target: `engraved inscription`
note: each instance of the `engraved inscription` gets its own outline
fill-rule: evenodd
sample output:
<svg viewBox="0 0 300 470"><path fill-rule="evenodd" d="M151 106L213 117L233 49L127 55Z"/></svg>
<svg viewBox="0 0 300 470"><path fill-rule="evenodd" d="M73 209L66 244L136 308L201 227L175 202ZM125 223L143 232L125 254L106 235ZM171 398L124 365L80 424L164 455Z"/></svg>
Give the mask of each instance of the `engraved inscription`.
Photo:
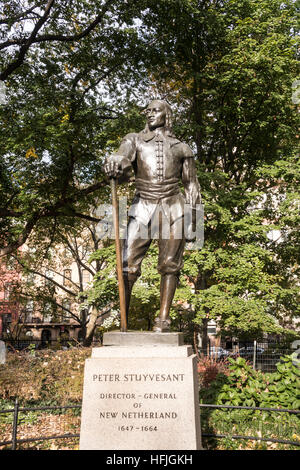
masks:
<svg viewBox="0 0 300 470"><path fill-rule="evenodd" d="M116 384L124 384L125 390L108 392L104 391L98 394L100 401L100 409L97 410L98 419L102 421L114 423L118 432L131 431L156 432L160 428L159 423L168 420L175 420L180 418L175 403L178 399L180 394L179 391L185 379L185 373L179 373L166 374L162 373L131 373L117 374L103 373L100 370L99 373L94 373L91 378L93 383L98 384L102 388L105 383L112 383L112 387ZM164 386L171 382L176 383L180 388L175 392L164 391ZM147 388L139 393L138 388L132 394L131 387L135 382L139 388L139 384ZM170 409L162 410L162 402L175 404L175 410ZM156 388L161 382L161 390L152 391L146 389L152 384L157 383ZM119 409L119 404L126 403L125 410ZM156 420L158 421L152 425L150 423ZM126 391L126 386L131 388ZM117 408L114 409L114 403Z"/></svg>
<svg viewBox="0 0 300 470"><path fill-rule="evenodd" d="M183 382L185 374L179 373L181 374L125 374L121 376L118 374L93 374L92 378L93 382L97 381L102 382L134 382L132 381L141 382Z"/></svg>

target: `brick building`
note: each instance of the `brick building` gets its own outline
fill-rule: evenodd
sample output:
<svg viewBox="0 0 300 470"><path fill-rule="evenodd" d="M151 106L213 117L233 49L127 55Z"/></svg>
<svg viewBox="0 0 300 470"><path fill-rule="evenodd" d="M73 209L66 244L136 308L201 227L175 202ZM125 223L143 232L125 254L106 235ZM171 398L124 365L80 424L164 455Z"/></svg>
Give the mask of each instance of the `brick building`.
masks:
<svg viewBox="0 0 300 470"><path fill-rule="evenodd" d="M81 240L77 239L77 248L80 253L80 259L74 260L73 253L63 245L57 245L51 252L51 262L44 260L37 266L32 265L32 272L25 269L11 257L12 262L3 259L0 265L0 339L13 340L21 340L24 344L29 341L41 346L58 341L65 344L70 340L81 342L82 338L82 325L86 321L90 311L86 311L86 319L82 321L83 315L78 295L87 288L92 280L95 269L94 262L91 266L87 261L92 249L85 248L85 243L80 244ZM23 253L30 253L30 248L26 244L22 248ZM87 269L83 269L86 262Z"/></svg>
<svg viewBox="0 0 300 470"><path fill-rule="evenodd" d="M14 264L8 264L2 263L0 266L0 338L7 332L10 330L12 324L18 320L20 312L20 305L14 296L14 290L20 282L20 271L16 268Z"/></svg>

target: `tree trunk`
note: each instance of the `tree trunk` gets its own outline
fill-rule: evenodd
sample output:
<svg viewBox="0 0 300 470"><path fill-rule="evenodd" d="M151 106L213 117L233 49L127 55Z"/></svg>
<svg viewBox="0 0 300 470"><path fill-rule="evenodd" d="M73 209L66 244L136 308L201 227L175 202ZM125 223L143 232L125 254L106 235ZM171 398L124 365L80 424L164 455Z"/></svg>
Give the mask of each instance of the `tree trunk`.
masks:
<svg viewBox="0 0 300 470"><path fill-rule="evenodd" d="M201 335L202 339L202 351L203 353L208 355L209 349L209 340L207 331L208 329L208 321L210 321L206 318L205 317L202 321Z"/></svg>
<svg viewBox="0 0 300 470"><path fill-rule="evenodd" d="M90 318L87 325L86 326L86 333L84 337L83 345L86 346L90 346L92 343L93 338L97 320L98 316L98 309L97 311L96 307L92 307L92 312L91 310Z"/></svg>
<svg viewBox="0 0 300 470"><path fill-rule="evenodd" d="M199 325L196 324L194 327L193 336L193 341L194 351L197 356L198 360L200 359L199 347L198 340L199 329Z"/></svg>

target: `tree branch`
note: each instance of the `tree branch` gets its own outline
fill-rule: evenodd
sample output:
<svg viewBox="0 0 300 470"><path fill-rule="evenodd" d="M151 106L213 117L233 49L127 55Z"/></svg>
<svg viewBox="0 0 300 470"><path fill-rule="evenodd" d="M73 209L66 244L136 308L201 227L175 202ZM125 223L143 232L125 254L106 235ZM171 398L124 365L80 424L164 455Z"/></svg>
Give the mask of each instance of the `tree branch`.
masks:
<svg viewBox="0 0 300 470"><path fill-rule="evenodd" d="M63 290L67 293L73 297L77 297L77 293L70 290L64 286L60 284L56 281L54 280L50 277L44 274L39 272L34 269L29 268L24 262L20 260L20 258L14 255L15 256L13 256L22 267L31 273L39 276L51 282L58 287Z"/></svg>
<svg viewBox="0 0 300 470"><path fill-rule="evenodd" d="M68 238L63 235L60 235L60 236L64 243L68 246L76 261L78 265L78 263L85 269L90 272L90 274L94 277L96 273L88 266L84 263L83 262L80 257L78 252L77 245L76 248L74 248L68 239Z"/></svg>
<svg viewBox="0 0 300 470"><path fill-rule="evenodd" d="M100 23L111 4L113 4L114 0L107 0L101 12L92 23L90 23L88 27L81 32L74 35L66 36L59 34L48 34L37 36L39 31L47 20L48 17L55 0L49 0L43 16L39 20L28 38L9 40L0 45L0 51L8 47L15 45L21 46L19 52L18 58L10 64L7 67L0 75L0 80L5 81L23 62L27 52L31 45L37 43L55 41L70 42L77 41L85 37Z"/></svg>
<svg viewBox="0 0 300 470"><path fill-rule="evenodd" d="M19 236L15 242L0 249L0 257L10 254L15 251L21 246L24 244L40 217L40 213L34 213L25 226L24 230L23 231Z"/></svg>
<svg viewBox="0 0 300 470"><path fill-rule="evenodd" d="M47 19L54 4L55 0L48 0L43 16L39 19L34 28L30 36L25 41L21 47L17 59L10 64L0 75L0 80L4 81L11 74L22 64L25 58L26 54L30 47L35 41L37 35L39 31L43 26L47 20Z"/></svg>
<svg viewBox="0 0 300 470"><path fill-rule="evenodd" d="M35 13L36 16L41 17L35 12L34 11L34 9L37 8L37 5L34 5L34 6L16 15L12 18L7 18L0 20L0 24L13 24L17 21L23 19L29 19L25 16L33 12Z"/></svg>

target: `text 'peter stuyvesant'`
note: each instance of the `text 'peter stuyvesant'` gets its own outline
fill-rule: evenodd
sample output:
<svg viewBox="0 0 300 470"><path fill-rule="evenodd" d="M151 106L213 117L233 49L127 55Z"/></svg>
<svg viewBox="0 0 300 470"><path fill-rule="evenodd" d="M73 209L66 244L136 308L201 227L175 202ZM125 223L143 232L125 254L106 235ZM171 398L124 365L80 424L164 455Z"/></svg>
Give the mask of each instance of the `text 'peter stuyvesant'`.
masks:
<svg viewBox="0 0 300 470"><path fill-rule="evenodd" d="M93 382L97 381L102 382L159 382L183 382L185 374L126 374L122 375L116 374L93 374L92 378Z"/></svg>

